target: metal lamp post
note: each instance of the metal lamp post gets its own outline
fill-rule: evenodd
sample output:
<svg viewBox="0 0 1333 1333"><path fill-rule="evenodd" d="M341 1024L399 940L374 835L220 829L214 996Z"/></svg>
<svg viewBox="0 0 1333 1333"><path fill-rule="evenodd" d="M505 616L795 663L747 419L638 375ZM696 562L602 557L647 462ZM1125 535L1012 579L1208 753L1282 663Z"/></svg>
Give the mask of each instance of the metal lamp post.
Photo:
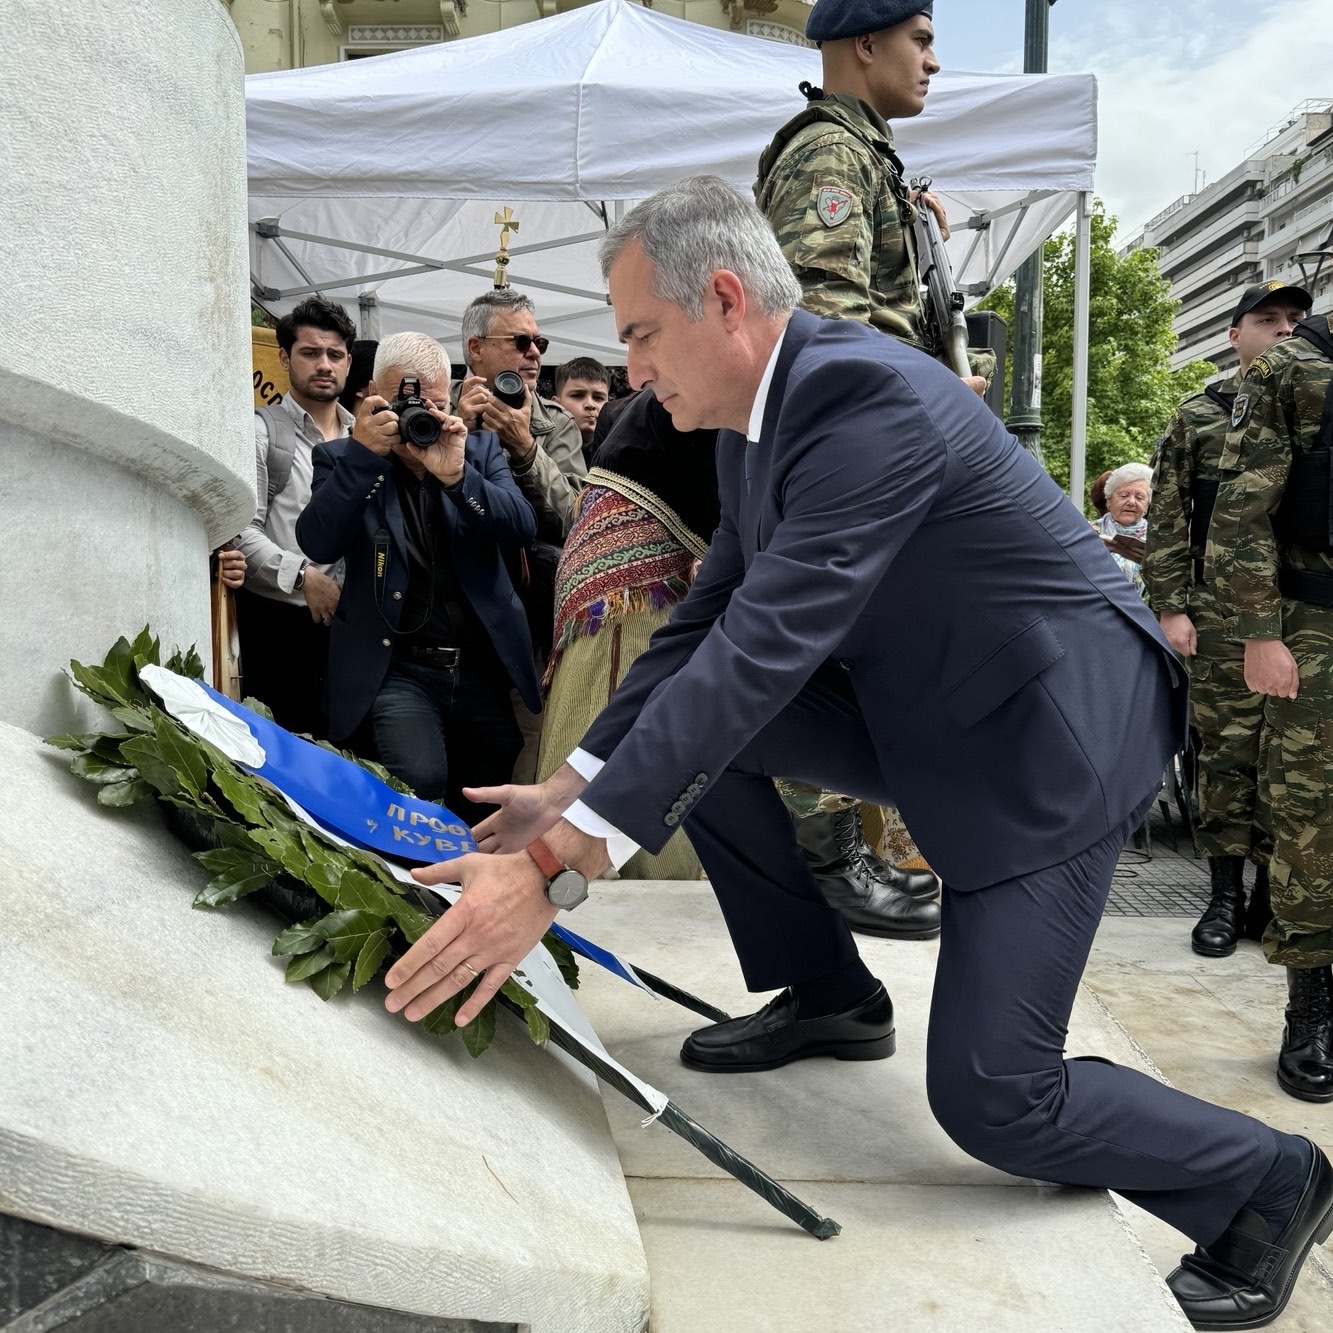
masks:
<svg viewBox="0 0 1333 1333"><path fill-rule="evenodd" d="M1039 247L1017 270L1015 290L1012 383L1008 427L1024 447L1041 463L1041 375L1043 296L1043 247ZM1048 58L1049 9L1057 0L1026 0L1024 63L1024 73L1046 73Z"/></svg>

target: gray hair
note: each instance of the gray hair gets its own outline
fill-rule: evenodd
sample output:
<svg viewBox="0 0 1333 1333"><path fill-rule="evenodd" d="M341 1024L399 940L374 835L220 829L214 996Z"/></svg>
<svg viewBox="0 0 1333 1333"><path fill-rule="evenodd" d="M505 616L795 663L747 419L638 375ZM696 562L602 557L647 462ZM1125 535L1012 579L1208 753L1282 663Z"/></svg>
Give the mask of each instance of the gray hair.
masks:
<svg viewBox="0 0 1333 1333"><path fill-rule="evenodd" d="M449 353L437 340L424 333L414 332L401 332L390 335L379 342L374 359L373 378L378 389L387 398L397 393L397 385L385 385L382 378L392 368L423 380L430 379L442 375L447 381L453 376Z"/></svg>
<svg viewBox="0 0 1333 1333"><path fill-rule="evenodd" d="M702 319L704 295L713 272L726 269L738 277L747 295L765 317L787 314L801 301L802 292L767 220L754 204L717 176L702 175L685 179L654 194L612 227L600 245L599 256L604 281L624 248L637 238L655 269L655 294L679 307L691 321Z"/></svg>
<svg viewBox="0 0 1333 1333"><path fill-rule="evenodd" d="M1117 490L1128 484L1144 481L1148 487L1148 498L1150 503L1152 496L1152 468L1142 463L1132 462L1123 465L1114 470L1107 479L1104 491L1104 497L1108 504Z"/></svg>
<svg viewBox="0 0 1333 1333"><path fill-rule="evenodd" d="M528 296L511 288L502 288L485 292L473 300L464 311L461 328L464 353L466 357L468 340L474 337L483 337L490 334L496 315L502 312L527 312L536 317L534 304Z"/></svg>

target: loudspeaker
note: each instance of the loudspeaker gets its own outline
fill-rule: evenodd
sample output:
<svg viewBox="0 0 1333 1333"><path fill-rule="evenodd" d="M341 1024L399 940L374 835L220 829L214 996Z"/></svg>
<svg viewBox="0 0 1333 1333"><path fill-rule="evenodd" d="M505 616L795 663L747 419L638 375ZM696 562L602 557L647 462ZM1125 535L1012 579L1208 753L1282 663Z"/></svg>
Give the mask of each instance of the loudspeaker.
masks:
<svg viewBox="0 0 1333 1333"><path fill-rule="evenodd" d="M987 404L999 419L1004 420L1006 415L1006 379L1007 323L994 311L968 311L965 316L968 330L968 346L974 348L990 348L996 355L996 371L986 398Z"/></svg>

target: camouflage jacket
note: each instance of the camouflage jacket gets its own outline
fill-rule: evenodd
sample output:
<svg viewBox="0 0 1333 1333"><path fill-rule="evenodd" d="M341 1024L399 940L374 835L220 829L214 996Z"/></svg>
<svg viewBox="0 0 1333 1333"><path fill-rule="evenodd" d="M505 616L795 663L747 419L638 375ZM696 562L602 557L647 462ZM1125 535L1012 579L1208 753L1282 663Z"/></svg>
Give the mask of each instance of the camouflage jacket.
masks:
<svg viewBox="0 0 1333 1333"><path fill-rule="evenodd" d="M1301 337L1292 337L1271 347L1253 362L1241 381L1220 465L1221 480L1209 532L1205 577L1213 587L1232 639L1282 638L1282 598L1276 583L1280 569L1306 570L1333 577L1333 554L1279 543L1272 521L1283 496L1294 451L1308 452L1317 440L1326 397L1333 382L1333 361Z"/></svg>
<svg viewBox="0 0 1333 1333"><path fill-rule="evenodd" d="M1216 482L1232 410L1229 402L1225 408L1210 392L1204 391L1184 399L1177 407L1157 447L1154 463L1151 515L1143 573L1147 598L1156 614L1188 612L1188 593L1193 584L1196 564L1204 560L1203 544L1191 544L1192 490L1197 480ZM1238 381L1238 373L1212 388L1226 399L1234 399Z"/></svg>
<svg viewBox="0 0 1333 1333"><path fill-rule="evenodd" d="M805 309L824 317L856 319L917 346L923 346L923 309L917 270L913 209L888 124L870 105L854 96L837 94L813 101L780 130L761 156L754 193L803 289Z"/></svg>

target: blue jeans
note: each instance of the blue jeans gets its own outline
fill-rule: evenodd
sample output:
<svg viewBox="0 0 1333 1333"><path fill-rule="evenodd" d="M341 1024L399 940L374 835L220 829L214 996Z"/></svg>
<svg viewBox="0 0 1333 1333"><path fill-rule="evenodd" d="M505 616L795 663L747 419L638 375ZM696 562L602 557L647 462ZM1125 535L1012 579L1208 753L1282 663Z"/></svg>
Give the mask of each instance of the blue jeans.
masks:
<svg viewBox="0 0 1333 1333"><path fill-rule="evenodd" d="M380 762L422 798L442 803L472 826L494 807L479 805L462 797L463 786L493 786L509 782L522 739L511 707L508 677L497 663L486 661L444 669L399 661L392 663L369 714Z"/></svg>

